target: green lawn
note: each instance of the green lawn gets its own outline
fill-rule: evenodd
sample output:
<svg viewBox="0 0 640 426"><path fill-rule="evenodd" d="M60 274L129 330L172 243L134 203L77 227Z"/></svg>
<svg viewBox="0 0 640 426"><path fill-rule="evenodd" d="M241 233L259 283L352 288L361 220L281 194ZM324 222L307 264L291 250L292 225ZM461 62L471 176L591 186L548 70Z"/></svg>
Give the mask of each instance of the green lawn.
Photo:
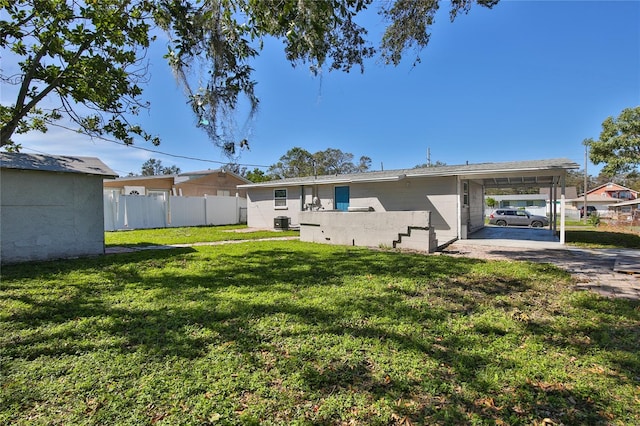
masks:
<svg viewBox="0 0 640 426"><path fill-rule="evenodd" d="M224 226L182 227L173 228L151 229L105 232L105 242L107 246L134 246L157 245L186 244L202 242L211 242L237 240L249 240L276 237L295 236L299 236L299 231L284 231L252 230L248 229L246 225L230 225Z"/></svg>
<svg viewBox="0 0 640 426"><path fill-rule="evenodd" d="M607 230L601 230L597 228L590 230L578 230L580 229L567 230L565 234L566 243L573 246L589 248L623 248L640 249L640 234L626 232Z"/></svg>
<svg viewBox="0 0 640 426"><path fill-rule="evenodd" d="M139 252L84 259L2 267L0 286L0 424L34 425L67 424L125 425L278 424L511 424L542 424L545 419L561 424L640 424L640 302L604 299L591 293L574 291L570 275L548 265L519 262L501 262L310 244L294 241L271 241Z"/></svg>

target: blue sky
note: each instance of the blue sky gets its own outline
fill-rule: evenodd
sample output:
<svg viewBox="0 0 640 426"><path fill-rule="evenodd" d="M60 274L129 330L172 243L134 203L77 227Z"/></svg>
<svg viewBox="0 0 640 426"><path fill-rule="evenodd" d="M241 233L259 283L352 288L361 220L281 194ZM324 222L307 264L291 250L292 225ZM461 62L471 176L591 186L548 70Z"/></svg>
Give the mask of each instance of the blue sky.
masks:
<svg viewBox="0 0 640 426"><path fill-rule="evenodd" d="M419 54L423 62L412 68L414 52L408 52L399 67L385 66L375 59L368 62L363 75L357 69L350 73L326 72L315 78L303 63L294 68L285 60L281 42L270 40L260 58L253 63L261 105L257 116L249 126L242 126L243 117L239 117L238 140L247 137L251 150L242 152L238 162L253 167L273 164L292 147L301 147L311 152L333 148L352 153L356 160L364 154L372 159L372 170L407 168L426 162L427 148L431 153L431 160L454 164L526 160L565 157L582 165L584 160L583 138L597 138L604 118L617 115L625 108L640 105L640 1L512 1L504 0L491 10L476 6L450 24L446 4L438 13L429 46ZM166 49L161 41L151 50L151 80L145 88L145 98L151 102L151 109L136 119L146 130L163 138L159 148L140 141L137 146L208 161L196 161L124 147L54 128L46 134L34 133L15 138L24 145L23 152L43 152L47 154L97 156L121 175L140 171L141 164L150 157L161 160L164 166L176 165L184 171L213 169L228 161L197 127L184 95L161 56ZM377 15L369 14L365 23L375 44L379 41L383 23ZM601 167L588 164L589 173L596 174Z"/></svg>

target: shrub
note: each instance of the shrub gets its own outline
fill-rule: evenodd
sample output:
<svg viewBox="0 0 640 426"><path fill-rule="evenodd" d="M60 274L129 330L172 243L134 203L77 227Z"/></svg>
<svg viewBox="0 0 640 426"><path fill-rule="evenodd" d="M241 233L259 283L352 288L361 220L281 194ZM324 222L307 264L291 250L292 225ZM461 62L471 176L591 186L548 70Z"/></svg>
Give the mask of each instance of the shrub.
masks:
<svg viewBox="0 0 640 426"><path fill-rule="evenodd" d="M593 212L588 216L587 223L595 227L599 225L601 220L599 215L597 212Z"/></svg>

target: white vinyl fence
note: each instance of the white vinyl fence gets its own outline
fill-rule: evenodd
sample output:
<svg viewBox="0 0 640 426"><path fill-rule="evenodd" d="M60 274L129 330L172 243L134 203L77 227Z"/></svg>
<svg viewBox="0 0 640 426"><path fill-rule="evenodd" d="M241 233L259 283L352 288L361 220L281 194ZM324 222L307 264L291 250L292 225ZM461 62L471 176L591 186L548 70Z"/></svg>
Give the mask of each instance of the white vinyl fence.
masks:
<svg viewBox="0 0 640 426"><path fill-rule="evenodd" d="M230 196L214 196L194 197L172 196L164 197L129 195L121 195L113 192L104 195L104 217L105 231L119 230L210 225L225 225L242 223L246 222L246 212L247 202L245 198Z"/></svg>

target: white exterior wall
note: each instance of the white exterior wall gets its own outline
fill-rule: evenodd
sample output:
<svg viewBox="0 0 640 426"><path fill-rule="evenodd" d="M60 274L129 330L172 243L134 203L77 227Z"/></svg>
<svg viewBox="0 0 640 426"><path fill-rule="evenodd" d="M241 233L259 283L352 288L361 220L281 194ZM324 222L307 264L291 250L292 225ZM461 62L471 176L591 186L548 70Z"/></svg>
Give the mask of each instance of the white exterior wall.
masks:
<svg viewBox="0 0 640 426"><path fill-rule="evenodd" d="M287 187L287 207L275 209L274 194L274 189L285 189L285 187L279 187L277 188L251 188L247 190L247 223L248 227L257 228L274 228L274 219L279 216L286 216L291 218L290 224L295 225L299 224L299 213L301 210L301 191L300 187Z"/></svg>
<svg viewBox="0 0 640 426"><path fill-rule="evenodd" d="M457 221L458 198L455 177L439 177L435 178L419 178L405 179L395 182L375 182L350 185L350 207L373 207L374 211L431 211L431 223L436 235L437 245L441 245L458 238Z"/></svg>
<svg viewBox="0 0 640 426"><path fill-rule="evenodd" d="M102 184L103 176L86 175L75 173L61 173L37 171L3 169L0 181L0 232L1 240L0 262L6 263L104 254L104 229Z"/></svg>
<svg viewBox="0 0 640 426"><path fill-rule="evenodd" d="M339 186L350 186L350 207L372 207L375 212L404 211L431 211L431 225L436 232L437 245L441 245L456 239L458 235L458 198L457 177L408 178L393 182L348 183L340 184L311 185L288 187L288 201L286 210L274 208L274 190L279 188L249 188L247 193L248 203L248 226L255 228L274 228L274 218L281 216L291 217L291 225L300 225L301 206L311 203L314 195L318 196L321 206L320 211L330 211L334 209L334 187ZM482 209L482 200L480 196L478 209ZM304 190L304 199L300 199Z"/></svg>

